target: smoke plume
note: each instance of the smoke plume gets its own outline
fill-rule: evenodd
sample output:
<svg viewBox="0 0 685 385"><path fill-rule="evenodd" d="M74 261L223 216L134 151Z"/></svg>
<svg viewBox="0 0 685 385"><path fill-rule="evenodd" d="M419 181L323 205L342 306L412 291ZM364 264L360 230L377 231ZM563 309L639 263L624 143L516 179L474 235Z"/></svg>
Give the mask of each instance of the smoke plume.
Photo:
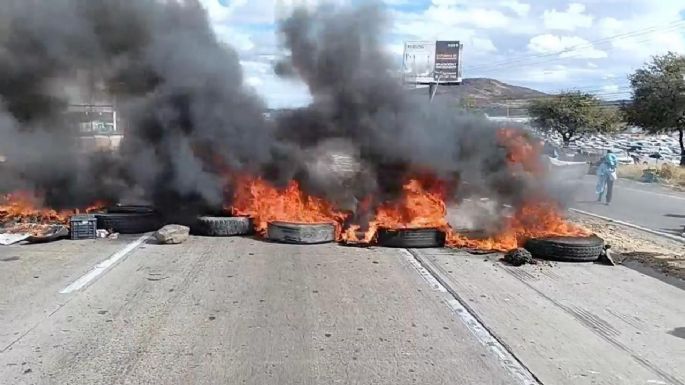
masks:
<svg viewBox="0 0 685 385"><path fill-rule="evenodd" d="M537 182L511 170L507 163L507 150L497 138L499 127L483 118L458 111L456 107L438 99L429 104L427 96L410 94L393 74L393 66L382 48L381 36L387 20L381 8L376 5L340 9L322 7L312 12L300 10L280 25L285 43L291 54L278 68L290 68L306 82L313 96L313 103L309 106L292 112L279 119L278 129L283 138L299 146L310 147L334 138L352 143L363 170L342 194L338 186L315 174L304 184L319 195L347 202L360 200L366 196L375 196L377 203L396 197L407 177L414 173L429 172L444 180L450 181L455 189L454 201L473 196L489 198L499 205L518 205L537 188ZM499 219L500 210L487 210L497 217L488 216L477 222L488 227Z"/></svg>
<svg viewBox="0 0 685 385"><path fill-rule="evenodd" d="M300 77L308 86L314 101L307 107L278 113L273 121L264 119L265 105L245 84L236 52L218 41L199 2L192 0L167 1L147 0L0 0L0 153L7 161L0 163L0 193L23 188L42 192L50 206L82 205L101 198L117 201L136 198L151 202L166 213L195 213L221 207L231 195L224 176L227 171L257 174L278 185L296 178L307 192L335 202L340 208L355 211L359 200L373 195L375 205L398 196L407 175L428 172L453 184L455 201L471 197L486 197L502 205L517 206L539 184L509 169L506 150L497 139L498 126L439 100L429 103L426 96L414 96L402 87L380 39L389 21L379 5L339 8L327 6L310 11L301 8L280 25L280 33L290 54L277 65L278 74ZM88 85L115 102L126 132L119 154L87 154L77 145L74 125L65 116L73 97L63 84L73 84L82 72L88 74ZM492 223L492 215L480 222Z"/></svg>
<svg viewBox="0 0 685 385"><path fill-rule="evenodd" d="M216 167L238 170L258 169L270 160L272 130L262 117L264 106L261 100L244 86L237 54L230 48L218 42L207 20L206 14L197 1L115 0L63 0L21 1L1 0L5 29L0 32L0 152L6 159L0 186L2 192L24 187L44 193L49 205L80 205L94 198L121 199L135 189L143 192L141 197L165 207L194 202L209 206L220 206L223 202L223 184ZM99 87L106 100L115 100L119 114L124 117L125 138L119 155L86 154L77 147L75 126L65 118L72 96L62 84L75 84L83 73Z"/></svg>

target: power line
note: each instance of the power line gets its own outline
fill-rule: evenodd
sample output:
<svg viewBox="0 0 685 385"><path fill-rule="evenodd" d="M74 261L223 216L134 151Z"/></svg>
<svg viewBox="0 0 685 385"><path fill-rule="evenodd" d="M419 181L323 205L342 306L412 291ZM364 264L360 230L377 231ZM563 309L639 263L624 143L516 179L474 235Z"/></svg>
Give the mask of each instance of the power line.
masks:
<svg viewBox="0 0 685 385"><path fill-rule="evenodd" d="M618 40L652 34L656 32L667 32L682 29L685 25L685 20L680 20L671 22L666 25L656 26L644 29L627 32L600 39L595 40L569 47L562 50L550 53L544 53L527 55L493 64L484 67L468 66L463 70L475 69L481 72L487 72L498 69L507 68L523 65L547 63L567 59L558 56L567 53L571 53L579 49L588 48L593 48L595 44L603 44ZM542 58L550 58L551 56L552 60L541 61L528 63L529 59ZM649 41L651 38L635 41L638 43Z"/></svg>
<svg viewBox="0 0 685 385"><path fill-rule="evenodd" d="M535 54L531 55L523 55L518 58L510 59L497 63L493 63L490 67L496 67L522 61L531 58L556 56L565 53L573 51L580 48L586 48L593 47L595 44L607 42L621 38L632 37L656 32L662 29L670 29L674 27L678 28L682 27L685 21L681 20L674 21L665 26L661 25L649 27L644 29L631 31L603 38L572 46L556 52ZM471 66L464 68L467 69L477 68L474 66Z"/></svg>

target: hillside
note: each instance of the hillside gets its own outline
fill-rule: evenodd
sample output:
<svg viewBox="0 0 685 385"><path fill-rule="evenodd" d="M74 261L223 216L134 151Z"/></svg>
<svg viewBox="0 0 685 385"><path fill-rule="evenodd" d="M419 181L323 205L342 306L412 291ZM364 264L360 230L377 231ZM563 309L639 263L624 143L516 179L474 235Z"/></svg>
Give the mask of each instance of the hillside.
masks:
<svg viewBox="0 0 685 385"><path fill-rule="evenodd" d="M531 99L547 96L547 94L536 90L524 87L512 85L494 79L484 78L466 78L461 85L453 86L439 86L436 96L437 97L454 99L457 104L467 107L486 110L489 114L505 115L507 107L510 109L509 113L513 115L523 114L525 104ZM428 95L427 88L422 88L418 89L413 89L409 92Z"/></svg>

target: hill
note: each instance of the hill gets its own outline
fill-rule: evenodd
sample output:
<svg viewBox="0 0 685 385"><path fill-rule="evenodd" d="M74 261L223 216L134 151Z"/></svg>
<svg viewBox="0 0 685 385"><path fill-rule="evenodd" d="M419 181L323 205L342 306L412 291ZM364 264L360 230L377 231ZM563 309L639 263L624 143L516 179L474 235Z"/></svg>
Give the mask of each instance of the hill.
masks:
<svg viewBox="0 0 685 385"><path fill-rule="evenodd" d="M525 115L525 104L531 99L547 96L547 94L530 88L508 84L494 79L486 78L468 78L463 80L462 84L454 86L440 86L437 90L436 97L446 98L452 98L456 103L465 107L479 109L491 115L506 115L509 107L509 115ZM427 88L421 88L417 89L413 89L409 92L428 95Z"/></svg>

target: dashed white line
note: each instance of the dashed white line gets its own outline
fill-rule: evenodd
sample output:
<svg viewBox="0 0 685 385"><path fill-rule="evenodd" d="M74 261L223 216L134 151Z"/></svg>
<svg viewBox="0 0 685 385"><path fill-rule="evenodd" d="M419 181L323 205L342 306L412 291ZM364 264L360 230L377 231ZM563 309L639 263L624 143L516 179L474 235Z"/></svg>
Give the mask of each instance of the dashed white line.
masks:
<svg viewBox="0 0 685 385"><path fill-rule="evenodd" d="M128 244L122 249L111 256L106 260L95 265L95 267L59 292L61 294L68 294L80 290L89 284L115 264L148 239L152 235L149 233L142 236L136 240Z"/></svg>

